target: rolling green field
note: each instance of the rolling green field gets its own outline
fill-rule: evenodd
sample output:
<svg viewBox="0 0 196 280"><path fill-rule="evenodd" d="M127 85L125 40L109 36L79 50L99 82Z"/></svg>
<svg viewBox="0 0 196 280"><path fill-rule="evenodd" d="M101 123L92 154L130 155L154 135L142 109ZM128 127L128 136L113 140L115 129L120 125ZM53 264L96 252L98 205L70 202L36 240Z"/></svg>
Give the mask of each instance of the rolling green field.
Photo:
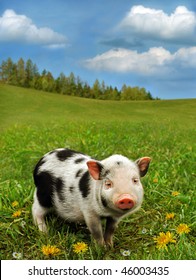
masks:
<svg viewBox="0 0 196 280"><path fill-rule="evenodd" d="M146 259L195 259L196 255L195 239L196 235L196 213L195 209L196 201L195 195L196 185L196 143L196 132L195 128L196 118L196 99L189 100L141 101L103 101L77 98L70 96L65 96L0 84L0 213L0 259ZM49 235L41 234L34 225L32 221L31 210L34 188L32 177L32 171L36 163L43 154L57 147L66 147L78 150L97 158L102 159L114 153L120 153L132 159L136 159L142 156L149 156L153 159L148 173L142 180L145 192L144 202L140 211L126 218L120 222L115 234L113 248L103 248L99 246L92 240L86 227L82 225L67 224L52 214L47 217ZM81 248L75 249L74 245L83 241ZM56 246L57 250L51 250L45 246Z"/></svg>

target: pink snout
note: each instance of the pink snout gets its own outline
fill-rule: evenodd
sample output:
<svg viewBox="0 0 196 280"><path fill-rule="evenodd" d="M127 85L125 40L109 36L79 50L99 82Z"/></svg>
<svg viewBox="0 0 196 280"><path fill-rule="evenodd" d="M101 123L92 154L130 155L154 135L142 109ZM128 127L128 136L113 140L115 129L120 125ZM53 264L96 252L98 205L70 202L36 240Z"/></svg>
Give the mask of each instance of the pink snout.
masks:
<svg viewBox="0 0 196 280"><path fill-rule="evenodd" d="M135 202L132 197L128 194L124 194L120 196L116 202L117 203L115 203L118 208L124 210L128 210L133 208L135 204Z"/></svg>

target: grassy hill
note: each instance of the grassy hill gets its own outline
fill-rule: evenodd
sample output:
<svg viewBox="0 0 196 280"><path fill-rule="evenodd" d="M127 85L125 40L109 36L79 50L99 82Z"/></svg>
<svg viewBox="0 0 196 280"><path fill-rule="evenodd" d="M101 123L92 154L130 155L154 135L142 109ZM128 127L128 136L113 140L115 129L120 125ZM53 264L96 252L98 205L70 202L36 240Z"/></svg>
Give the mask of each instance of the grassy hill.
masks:
<svg viewBox="0 0 196 280"><path fill-rule="evenodd" d="M171 121L179 124L185 127L194 127L196 99L183 100L143 101L105 101L80 98L69 96L63 96L58 94L48 93L31 89L27 89L5 85L0 85L0 128L8 128L15 124L29 124L33 125L42 124L46 124L51 122L56 123L66 123L72 121L89 121L89 120L106 122L115 121L122 121L139 122L148 120L150 122L163 121Z"/></svg>
<svg viewBox="0 0 196 280"><path fill-rule="evenodd" d="M70 96L64 96L11 86L0 85L0 217L0 259L9 259L19 258L26 259L168 259L195 259L196 246L195 241L196 229L195 196L196 176L195 169L196 147L196 132L195 128L196 118L196 99L188 100L138 101L102 101L78 98ZM148 173L142 180L145 192L144 201L141 210L120 222L119 226L115 233L114 248L103 248L96 245L91 239L88 231L85 226L75 225L70 225L60 220L53 215L46 217L49 230L49 235L40 234L32 221L31 210L34 188L32 177L32 171L36 163L43 154L57 147L68 147L81 151L97 158L102 159L114 153L120 153L132 159L136 159L142 156L149 156L153 159ZM56 245L60 250L59 254L55 256L51 255L47 256L43 254L42 249L46 245ZM74 252L73 247L77 242L85 242L88 246L88 250L84 253L78 254ZM159 238L161 232L171 234L172 238L165 243ZM178 228L181 224L181 234ZM170 242L173 238L174 242Z"/></svg>

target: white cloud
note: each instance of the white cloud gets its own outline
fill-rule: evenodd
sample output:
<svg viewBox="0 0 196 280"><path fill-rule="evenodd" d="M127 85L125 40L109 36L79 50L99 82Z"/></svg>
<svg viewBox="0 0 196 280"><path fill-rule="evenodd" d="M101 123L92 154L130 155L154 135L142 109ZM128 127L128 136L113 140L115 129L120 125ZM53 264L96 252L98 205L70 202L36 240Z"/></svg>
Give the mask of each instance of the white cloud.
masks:
<svg viewBox="0 0 196 280"><path fill-rule="evenodd" d="M174 58L176 62L179 62L182 67L187 68L196 68L196 47L191 47L189 48L182 48L177 51L174 55Z"/></svg>
<svg viewBox="0 0 196 280"><path fill-rule="evenodd" d="M56 44L44 45L45 48L53 50L59 49L63 49L65 46L66 45L68 44L60 43L58 44Z"/></svg>
<svg viewBox="0 0 196 280"><path fill-rule="evenodd" d="M53 46L55 45L57 48L58 44L61 47L67 45L67 40L65 36L53 31L52 29L46 27L38 28L32 21L32 20L24 15L20 15L16 14L14 10L6 10L0 18L0 42L19 42L44 45Z"/></svg>
<svg viewBox="0 0 196 280"><path fill-rule="evenodd" d="M182 48L173 54L169 51L161 47L152 47L147 52L139 53L136 51L124 49L113 49L106 52L91 59L87 59L84 64L87 68L95 70L115 72L131 72L139 74L146 76L161 75L170 75L170 73L175 72L182 68L184 69L195 68L196 71L196 47L186 48Z"/></svg>
<svg viewBox="0 0 196 280"><path fill-rule="evenodd" d="M129 33L134 34L145 36L152 39L163 39L163 40L180 42L189 43L196 42L196 14L192 11L188 10L185 6L178 6L171 15L166 14L163 10L157 10L149 8L140 5L138 6L133 6L121 22L118 27L122 32L122 30Z"/></svg>

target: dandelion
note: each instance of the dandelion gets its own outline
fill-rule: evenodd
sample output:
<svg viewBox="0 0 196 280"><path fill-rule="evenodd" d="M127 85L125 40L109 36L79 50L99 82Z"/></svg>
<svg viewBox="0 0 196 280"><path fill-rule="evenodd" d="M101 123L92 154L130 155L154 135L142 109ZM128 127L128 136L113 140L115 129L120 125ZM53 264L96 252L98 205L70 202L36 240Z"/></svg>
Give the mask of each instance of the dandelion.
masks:
<svg viewBox="0 0 196 280"><path fill-rule="evenodd" d="M88 249L88 245L86 243L82 242L77 242L77 243L73 245L73 251L78 254L81 253L85 253Z"/></svg>
<svg viewBox="0 0 196 280"><path fill-rule="evenodd" d="M168 231L166 234L167 242L170 243L176 243L176 241L173 237L173 233L172 233Z"/></svg>
<svg viewBox="0 0 196 280"><path fill-rule="evenodd" d="M49 256L54 256L60 253L60 249L55 246L49 245L44 245L43 247L42 245L42 250L41 250L44 255Z"/></svg>
<svg viewBox="0 0 196 280"><path fill-rule="evenodd" d="M121 253L123 256L130 256L130 250L122 250Z"/></svg>
<svg viewBox="0 0 196 280"><path fill-rule="evenodd" d="M153 181L154 183L158 183L158 178L154 178Z"/></svg>
<svg viewBox="0 0 196 280"><path fill-rule="evenodd" d="M173 191L172 194L172 196L177 196L181 193L177 191Z"/></svg>
<svg viewBox="0 0 196 280"><path fill-rule="evenodd" d="M155 246L159 249L166 249L167 251L167 244L170 243L174 243L177 241L173 238L173 234L168 231L167 233L161 232L160 231L159 236L155 237L154 236L154 240L157 244L157 246Z"/></svg>
<svg viewBox="0 0 196 280"><path fill-rule="evenodd" d="M13 206L11 207L17 207L19 205L18 201L13 201L11 205Z"/></svg>
<svg viewBox="0 0 196 280"><path fill-rule="evenodd" d="M22 211L20 210L17 211L12 214L13 219L14 218L16 218L21 216Z"/></svg>
<svg viewBox="0 0 196 280"><path fill-rule="evenodd" d="M17 259L21 259L22 258L22 254L18 252L13 252L12 257L13 255L13 258Z"/></svg>
<svg viewBox="0 0 196 280"><path fill-rule="evenodd" d="M157 244L156 248L157 247L159 249L167 249L166 245L168 244L167 239L165 233L161 232L160 232L158 237L154 237L154 240Z"/></svg>
<svg viewBox="0 0 196 280"><path fill-rule="evenodd" d="M177 233L180 235L184 233L189 233L190 231L190 227L186 224L180 224L176 229Z"/></svg>
<svg viewBox="0 0 196 280"><path fill-rule="evenodd" d="M173 213L167 213L166 216L166 220L170 220L174 218L175 214Z"/></svg>

